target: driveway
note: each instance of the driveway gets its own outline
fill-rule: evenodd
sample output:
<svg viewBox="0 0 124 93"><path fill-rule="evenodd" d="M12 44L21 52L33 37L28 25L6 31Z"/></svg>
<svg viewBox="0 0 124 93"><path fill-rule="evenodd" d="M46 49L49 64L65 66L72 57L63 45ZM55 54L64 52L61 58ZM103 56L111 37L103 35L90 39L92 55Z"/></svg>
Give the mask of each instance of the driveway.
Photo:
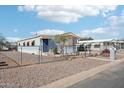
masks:
<svg viewBox="0 0 124 93"><path fill-rule="evenodd" d="M72 88L124 88L124 62L121 62L123 63L117 65L113 67L108 70L106 70L98 74L96 74L96 75L85 80L79 82L69 87Z"/></svg>

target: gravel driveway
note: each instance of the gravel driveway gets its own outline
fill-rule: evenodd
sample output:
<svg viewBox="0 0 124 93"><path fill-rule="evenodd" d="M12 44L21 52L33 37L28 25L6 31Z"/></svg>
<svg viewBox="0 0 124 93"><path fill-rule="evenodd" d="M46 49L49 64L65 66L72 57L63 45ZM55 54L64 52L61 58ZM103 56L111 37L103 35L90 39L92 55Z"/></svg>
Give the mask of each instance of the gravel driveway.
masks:
<svg viewBox="0 0 124 93"><path fill-rule="evenodd" d="M40 64L29 66L15 68L9 69L4 69L0 70L0 87L42 87L40 86L45 85L52 82L57 80L68 76L76 73L90 69L103 64L107 63L109 62L100 61L91 59L87 59L77 58L79 59L75 59L71 61L66 61L56 62L50 63Z"/></svg>

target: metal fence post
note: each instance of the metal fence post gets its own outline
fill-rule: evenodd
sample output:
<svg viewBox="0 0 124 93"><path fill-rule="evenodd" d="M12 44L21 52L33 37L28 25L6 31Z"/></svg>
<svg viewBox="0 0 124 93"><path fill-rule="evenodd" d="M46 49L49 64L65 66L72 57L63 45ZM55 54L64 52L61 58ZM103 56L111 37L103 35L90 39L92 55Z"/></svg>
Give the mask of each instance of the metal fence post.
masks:
<svg viewBox="0 0 124 93"><path fill-rule="evenodd" d="M39 65L41 63L41 59L40 52L40 45L39 47Z"/></svg>
<svg viewBox="0 0 124 93"><path fill-rule="evenodd" d="M87 48L85 46L85 56L86 58L86 53L87 49L86 51Z"/></svg>
<svg viewBox="0 0 124 93"><path fill-rule="evenodd" d="M42 46L40 46L41 52L40 50L40 55L41 57L40 58L42 59ZM43 60L41 60L41 61L42 61Z"/></svg>
<svg viewBox="0 0 124 93"><path fill-rule="evenodd" d="M22 64L22 45L21 47L21 66Z"/></svg>

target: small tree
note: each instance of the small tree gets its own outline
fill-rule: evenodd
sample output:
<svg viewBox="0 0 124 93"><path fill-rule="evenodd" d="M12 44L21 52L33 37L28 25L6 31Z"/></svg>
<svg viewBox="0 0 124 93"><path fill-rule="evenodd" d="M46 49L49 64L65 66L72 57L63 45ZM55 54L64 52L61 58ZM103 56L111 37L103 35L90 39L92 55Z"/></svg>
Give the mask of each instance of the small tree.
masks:
<svg viewBox="0 0 124 93"><path fill-rule="evenodd" d="M86 38L81 38L80 41L92 40L94 39L91 37L84 37Z"/></svg>
<svg viewBox="0 0 124 93"><path fill-rule="evenodd" d="M10 47L10 43L1 35L0 36L0 51L4 49L2 48L5 47L9 48Z"/></svg>
<svg viewBox="0 0 124 93"><path fill-rule="evenodd" d="M7 48L11 48L11 44L8 40L7 42L6 40L5 45Z"/></svg>
<svg viewBox="0 0 124 93"><path fill-rule="evenodd" d="M0 50L2 50L5 45L6 39L2 36L0 34Z"/></svg>
<svg viewBox="0 0 124 93"><path fill-rule="evenodd" d="M65 43L67 40L66 36L64 34L62 35L56 35L54 41L55 39L55 42L60 44L60 50L61 48L60 53L63 57L64 55L64 49Z"/></svg>
<svg viewBox="0 0 124 93"><path fill-rule="evenodd" d="M58 49L56 48L53 49L54 54L58 54Z"/></svg>

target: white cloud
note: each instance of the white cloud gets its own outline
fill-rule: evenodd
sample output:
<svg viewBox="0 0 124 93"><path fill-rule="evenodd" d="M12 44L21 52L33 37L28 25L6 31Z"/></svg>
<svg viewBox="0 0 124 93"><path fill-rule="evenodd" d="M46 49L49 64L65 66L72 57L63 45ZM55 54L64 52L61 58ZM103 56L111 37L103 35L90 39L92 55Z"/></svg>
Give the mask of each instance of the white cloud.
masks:
<svg viewBox="0 0 124 93"><path fill-rule="evenodd" d="M107 31L103 28L101 27L99 28L91 29L87 29L80 32L80 35L86 36L90 36L94 35L98 34L96 35L101 34L105 34L106 32Z"/></svg>
<svg viewBox="0 0 124 93"><path fill-rule="evenodd" d="M108 19L108 25L110 25L111 30L114 31L121 33L124 32L124 9L120 15L112 16L111 15Z"/></svg>
<svg viewBox="0 0 124 93"><path fill-rule="evenodd" d="M113 38L117 37L121 34L121 30L122 32L124 28L124 12L123 10L120 16L112 16L108 15L111 14L115 9L116 11L117 6L110 6L106 5L106 6L101 5L93 6L73 6L55 5L43 5L41 6L20 6L18 7L19 11L26 11L35 12L39 18L43 18L47 20L63 23L68 23L77 22L82 18L86 16L96 16L100 15L104 17L107 17L107 26L105 27L99 27L91 29L87 29L80 32L81 33L76 33L79 34L81 36L90 36L94 38ZM37 33L40 34L55 34L64 33L64 31L52 29L53 30L47 29L46 30L42 30L37 32ZM34 34L35 32L31 32Z"/></svg>
<svg viewBox="0 0 124 93"><path fill-rule="evenodd" d="M85 6L71 6L67 5L69 6L61 5L42 5L40 6L19 6L18 9L20 11L31 11L36 12L39 17L42 18L53 21L63 23L68 23L75 22L79 21L80 18L87 16L94 16L101 15L105 16L110 12L115 10L117 6L106 6L108 5L104 6L87 6L89 5Z"/></svg>
<svg viewBox="0 0 124 93"><path fill-rule="evenodd" d="M117 38L118 37L120 33L118 31L114 30L111 29L113 28L107 27L100 27L92 29L87 29L80 32L80 36L82 36L87 37L85 36L89 37L98 38L96 39L104 38L102 39L107 38Z"/></svg>
<svg viewBox="0 0 124 93"><path fill-rule="evenodd" d="M6 37L7 40L11 42L15 42L21 40L21 38L15 37Z"/></svg>
<svg viewBox="0 0 124 93"><path fill-rule="evenodd" d="M87 29L80 32L80 35L89 36L96 38L123 38L121 37L124 33L124 11L123 9L120 15L116 15L110 16L108 17L106 22L107 24L106 25L108 26L104 27L100 27L92 29Z"/></svg>
<svg viewBox="0 0 124 93"><path fill-rule="evenodd" d="M94 29L90 32L97 34L105 34L106 32L104 28L97 28L95 29Z"/></svg>
<svg viewBox="0 0 124 93"><path fill-rule="evenodd" d="M105 5L107 6L96 6L101 12L101 13L105 18L109 12L116 10L117 6L113 6L115 5L111 6L113 5L109 6Z"/></svg>
<svg viewBox="0 0 124 93"><path fill-rule="evenodd" d="M36 32L31 32L31 34L36 35L36 34L39 35L50 35L63 34L65 32L61 30L51 29L43 29L45 30L41 30Z"/></svg>
<svg viewBox="0 0 124 93"><path fill-rule="evenodd" d="M119 15L121 16L112 16L107 19L110 21L110 25L114 27L124 27L124 15Z"/></svg>
<svg viewBox="0 0 124 93"><path fill-rule="evenodd" d="M100 27L98 28L92 29L88 29L81 32L81 33L85 35L94 34L106 34L107 33L105 29L105 28Z"/></svg>

